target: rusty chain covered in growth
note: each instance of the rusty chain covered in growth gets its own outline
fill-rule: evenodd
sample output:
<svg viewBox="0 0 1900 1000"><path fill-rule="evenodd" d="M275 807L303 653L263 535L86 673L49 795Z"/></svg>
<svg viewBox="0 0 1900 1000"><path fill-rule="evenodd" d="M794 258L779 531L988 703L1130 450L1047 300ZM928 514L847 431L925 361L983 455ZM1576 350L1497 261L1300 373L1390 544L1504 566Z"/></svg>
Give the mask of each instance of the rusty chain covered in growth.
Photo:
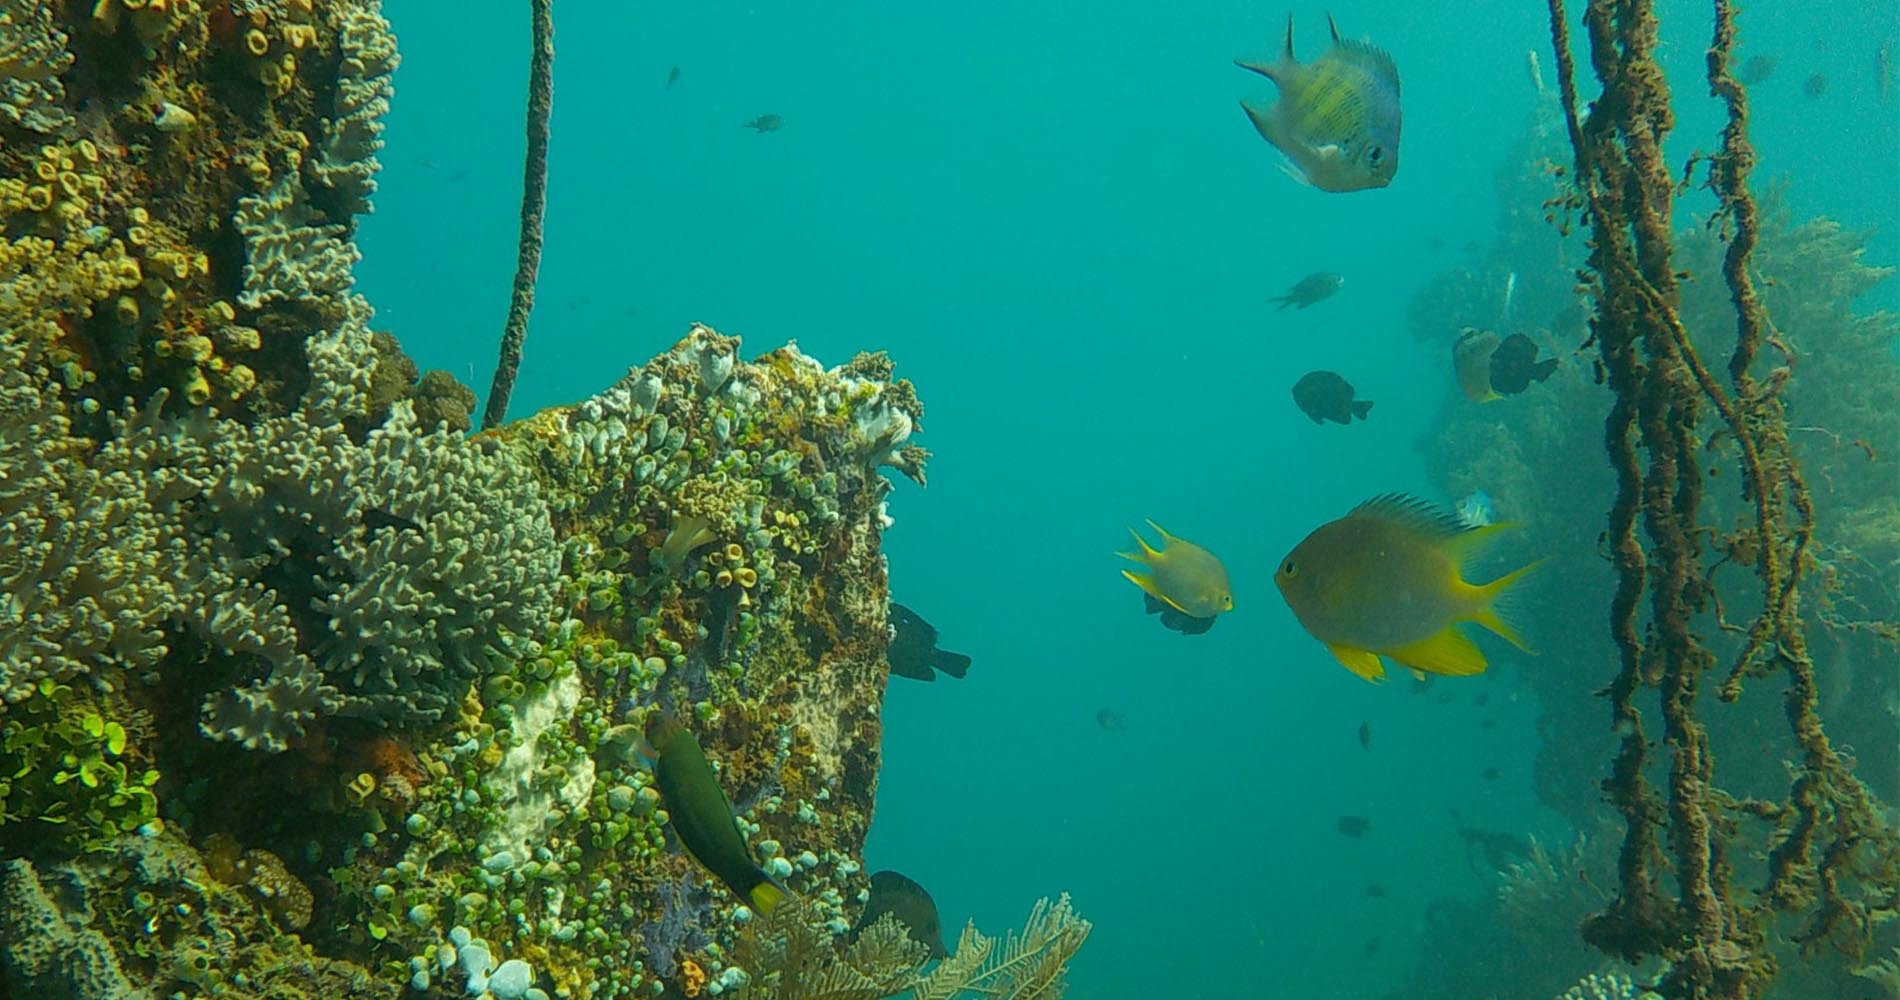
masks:
<svg viewBox="0 0 1900 1000"><path fill-rule="evenodd" d="M1875 914L1893 912L1895 844L1869 794L1823 732L1797 591L1813 530L1813 506L1790 445L1779 393L1791 371L1785 363L1762 380L1753 373L1763 344L1781 349L1749 275L1760 226L1747 183L1753 164L1746 93L1729 71L1736 32L1729 0L1715 0L1715 34L1707 54L1708 82L1728 112L1721 152L1710 160L1710 182L1729 236L1722 270L1739 317L1726 385L1700 360L1682 320L1671 237L1674 185L1661 148L1673 122L1669 90L1654 56L1659 28L1651 0L1588 0L1583 17L1593 69L1604 90L1586 117L1580 117L1564 0L1548 0L1561 100L1575 156L1577 199L1591 230L1589 273L1598 304L1591 330L1614 401L1606 426L1605 445L1619 484L1606 535L1618 578L1609 624L1620 653L1619 673L1607 690L1620 743L1605 788L1626 823L1616 899L1584 927L1590 942L1629 961L1660 955L1671 963L1660 989L1673 1000L1736 1000L1760 996L1777 972L1765 930L1773 910L1800 911L1809 919L1795 940L1805 948L1827 940L1852 953L1864 948ZM1787 716L1802 757L1786 802L1736 801L1715 785L1707 730L1697 713L1698 688L1716 658L1693 626L1714 595L1698 540L1702 493L1696 425L1705 406L1714 409L1736 438L1751 522L1743 529L1762 590L1762 604L1718 692L1725 702L1738 698L1744 680L1785 672ZM1737 890L1728 854L1744 814L1769 822L1767 883L1752 898ZM1668 758L1666 788L1660 795L1645 773L1650 751L1638 697L1649 686L1657 687ZM1639 609L1645 590L1650 598L1646 628Z"/></svg>

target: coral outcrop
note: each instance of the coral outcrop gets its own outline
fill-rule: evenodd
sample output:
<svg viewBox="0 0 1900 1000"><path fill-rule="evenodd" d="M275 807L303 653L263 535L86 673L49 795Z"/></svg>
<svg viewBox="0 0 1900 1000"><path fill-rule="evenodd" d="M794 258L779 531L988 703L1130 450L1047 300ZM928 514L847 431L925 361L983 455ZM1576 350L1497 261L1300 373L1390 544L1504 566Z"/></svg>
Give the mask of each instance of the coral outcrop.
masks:
<svg viewBox="0 0 1900 1000"><path fill-rule="evenodd" d="M745 928L765 925L679 849L638 743L646 722L665 712L696 732L762 868L798 893L803 939L829 953L863 904L861 850L875 799L885 678L887 469L923 482L922 404L881 353L826 367L790 345L746 361L738 340L702 326L598 395L466 438L474 395L441 371L420 375L352 287L354 216L368 209L397 47L374 1L246 0L208 5L107 0L94 4L9 4L0 17L0 636L0 979L18 995L115 996L350 996L639 997L783 985L783 970L736 963ZM971 964L973 982L1049 997L1088 927L1063 903L1039 907L1020 946L1035 962Z"/></svg>

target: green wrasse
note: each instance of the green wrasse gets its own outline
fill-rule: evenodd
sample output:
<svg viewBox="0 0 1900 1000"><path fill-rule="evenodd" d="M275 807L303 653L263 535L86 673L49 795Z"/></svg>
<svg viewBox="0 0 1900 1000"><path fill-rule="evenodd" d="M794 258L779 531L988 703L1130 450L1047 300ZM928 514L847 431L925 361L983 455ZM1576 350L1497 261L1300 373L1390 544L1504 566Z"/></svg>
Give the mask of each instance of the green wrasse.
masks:
<svg viewBox="0 0 1900 1000"><path fill-rule="evenodd" d="M1344 517L1317 528L1282 560L1275 577L1281 593L1305 629L1326 646L1348 670L1370 681L1384 678L1382 655L1422 672L1452 675L1475 675L1488 667L1482 651L1454 627L1460 622L1476 622L1527 652L1532 652L1499 613L1497 601L1537 566L1536 562L1485 585L1472 585L1462 578L1463 564L1509 523L1470 528L1453 515L1410 496L1390 494L1365 502Z"/></svg>
<svg viewBox="0 0 1900 1000"><path fill-rule="evenodd" d="M1328 192L1347 192L1389 186L1396 172L1402 119L1398 72L1389 54L1365 41L1342 39L1329 18L1334 47L1312 63L1301 65L1293 53L1293 22L1290 14L1282 57L1272 64L1237 60L1237 65L1275 81L1280 99L1269 108L1240 103L1260 135L1290 160L1290 175Z"/></svg>
<svg viewBox="0 0 1900 1000"><path fill-rule="evenodd" d="M740 835L732 808L694 735L665 714L656 713L648 726L647 739L651 745L655 783L675 833L692 858L726 884L732 892L758 912L767 913L790 897L790 892L759 868Z"/></svg>

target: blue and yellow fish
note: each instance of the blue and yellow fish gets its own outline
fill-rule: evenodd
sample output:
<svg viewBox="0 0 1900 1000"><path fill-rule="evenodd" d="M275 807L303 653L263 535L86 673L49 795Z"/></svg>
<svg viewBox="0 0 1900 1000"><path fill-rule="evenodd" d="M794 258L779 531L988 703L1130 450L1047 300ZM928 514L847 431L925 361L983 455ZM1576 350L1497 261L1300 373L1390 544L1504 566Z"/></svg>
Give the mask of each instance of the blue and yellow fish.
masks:
<svg viewBox="0 0 1900 1000"><path fill-rule="evenodd" d="M1273 64L1236 60L1237 65L1272 79L1279 89L1279 100L1268 109L1240 102L1259 134L1289 159L1288 173L1313 186L1332 193L1387 187L1396 173L1401 126L1400 85L1396 65L1387 53L1365 41L1342 39L1329 17L1334 47L1311 64L1300 65L1293 53L1293 21L1289 14L1284 52Z"/></svg>

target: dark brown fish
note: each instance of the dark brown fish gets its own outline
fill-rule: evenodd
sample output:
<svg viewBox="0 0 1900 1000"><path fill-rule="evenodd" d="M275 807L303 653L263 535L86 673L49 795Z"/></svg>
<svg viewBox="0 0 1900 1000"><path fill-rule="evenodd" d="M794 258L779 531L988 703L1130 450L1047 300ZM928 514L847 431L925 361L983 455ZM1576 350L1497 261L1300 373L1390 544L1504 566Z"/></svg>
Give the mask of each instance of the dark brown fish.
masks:
<svg viewBox="0 0 1900 1000"><path fill-rule="evenodd" d="M1512 395L1524 392L1533 381L1541 382L1549 378L1559 364L1556 358L1538 360L1538 345L1523 333L1514 333L1503 340L1492 354L1490 361L1490 386L1498 393Z"/></svg>
<svg viewBox="0 0 1900 1000"><path fill-rule="evenodd" d="M1808 78L1803 85L1803 92L1810 99L1818 99L1825 95L1828 87L1828 80L1824 74L1816 73Z"/></svg>
<svg viewBox="0 0 1900 1000"><path fill-rule="evenodd" d="M889 621L895 633L886 653L892 674L926 682L934 681L938 671L959 679L964 678L972 661L969 656L937 649L938 633L933 626L911 610L899 604L891 603Z"/></svg>
<svg viewBox="0 0 1900 1000"><path fill-rule="evenodd" d="M1364 955L1370 957L1376 954L1380 947L1381 941L1379 937L1375 936L1368 939L1364 947Z"/></svg>
<svg viewBox="0 0 1900 1000"><path fill-rule="evenodd" d="M664 86L669 89L677 82L681 75L681 70L679 66L675 65L670 68L666 77Z"/></svg>
<svg viewBox="0 0 1900 1000"><path fill-rule="evenodd" d="M1481 772L1481 776L1484 780L1491 781L1498 780L1501 776L1499 769L1495 767L1488 767Z"/></svg>
<svg viewBox="0 0 1900 1000"><path fill-rule="evenodd" d="M1355 417L1365 421L1373 405L1371 401L1356 400L1354 387L1337 373L1317 369L1303 376L1292 388L1292 394L1297 406L1316 424L1329 420L1343 425L1350 424Z"/></svg>
<svg viewBox="0 0 1900 1000"><path fill-rule="evenodd" d="M940 959L948 955L942 941L939 913L933 899L919 884L898 872L886 870L875 873L870 877L870 889L865 908L850 932L851 939L855 940L859 933L885 914L889 914L906 928L909 938L927 949L931 958Z"/></svg>
<svg viewBox="0 0 1900 1000"><path fill-rule="evenodd" d="M1385 898L1388 894L1386 888L1380 884L1375 883L1367 885L1366 892L1367 898Z"/></svg>
<svg viewBox="0 0 1900 1000"><path fill-rule="evenodd" d="M1347 815L1339 818L1337 825L1338 831L1343 835L1354 838L1362 837L1370 830L1370 821L1363 817Z"/></svg>
<svg viewBox="0 0 1900 1000"><path fill-rule="evenodd" d="M746 123L744 127L753 128L758 135L778 130L782 124L782 119L780 115L768 113L759 115L752 120Z"/></svg>
<svg viewBox="0 0 1900 1000"><path fill-rule="evenodd" d="M1166 628L1188 635L1204 634L1211 628L1217 616L1197 617L1186 613L1157 598L1151 593L1143 592L1145 613L1159 615L1161 624Z"/></svg>
<svg viewBox="0 0 1900 1000"><path fill-rule="evenodd" d="M1106 731L1120 731L1124 729L1124 720L1120 714L1108 708L1101 708L1096 714L1096 720L1100 728Z"/></svg>
<svg viewBox="0 0 1900 1000"><path fill-rule="evenodd" d="M1362 721L1357 733L1361 748L1369 751L1371 740L1371 734L1368 722Z"/></svg>
<svg viewBox="0 0 1900 1000"><path fill-rule="evenodd" d="M1746 85L1754 85L1762 83L1771 78L1777 67L1777 62L1771 55L1759 54L1749 58L1740 68L1735 76L1737 80Z"/></svg>
<svg viewBox="0 0 1900 1000"><path fill-rule="evenodd" d="M1268 302L1278 302L1280 310L1293 306L1303 309L1335 294L1343 285L1343 275L1321 272L1309 275L1299 281L1284 295L1269 298Z"/></svg>

